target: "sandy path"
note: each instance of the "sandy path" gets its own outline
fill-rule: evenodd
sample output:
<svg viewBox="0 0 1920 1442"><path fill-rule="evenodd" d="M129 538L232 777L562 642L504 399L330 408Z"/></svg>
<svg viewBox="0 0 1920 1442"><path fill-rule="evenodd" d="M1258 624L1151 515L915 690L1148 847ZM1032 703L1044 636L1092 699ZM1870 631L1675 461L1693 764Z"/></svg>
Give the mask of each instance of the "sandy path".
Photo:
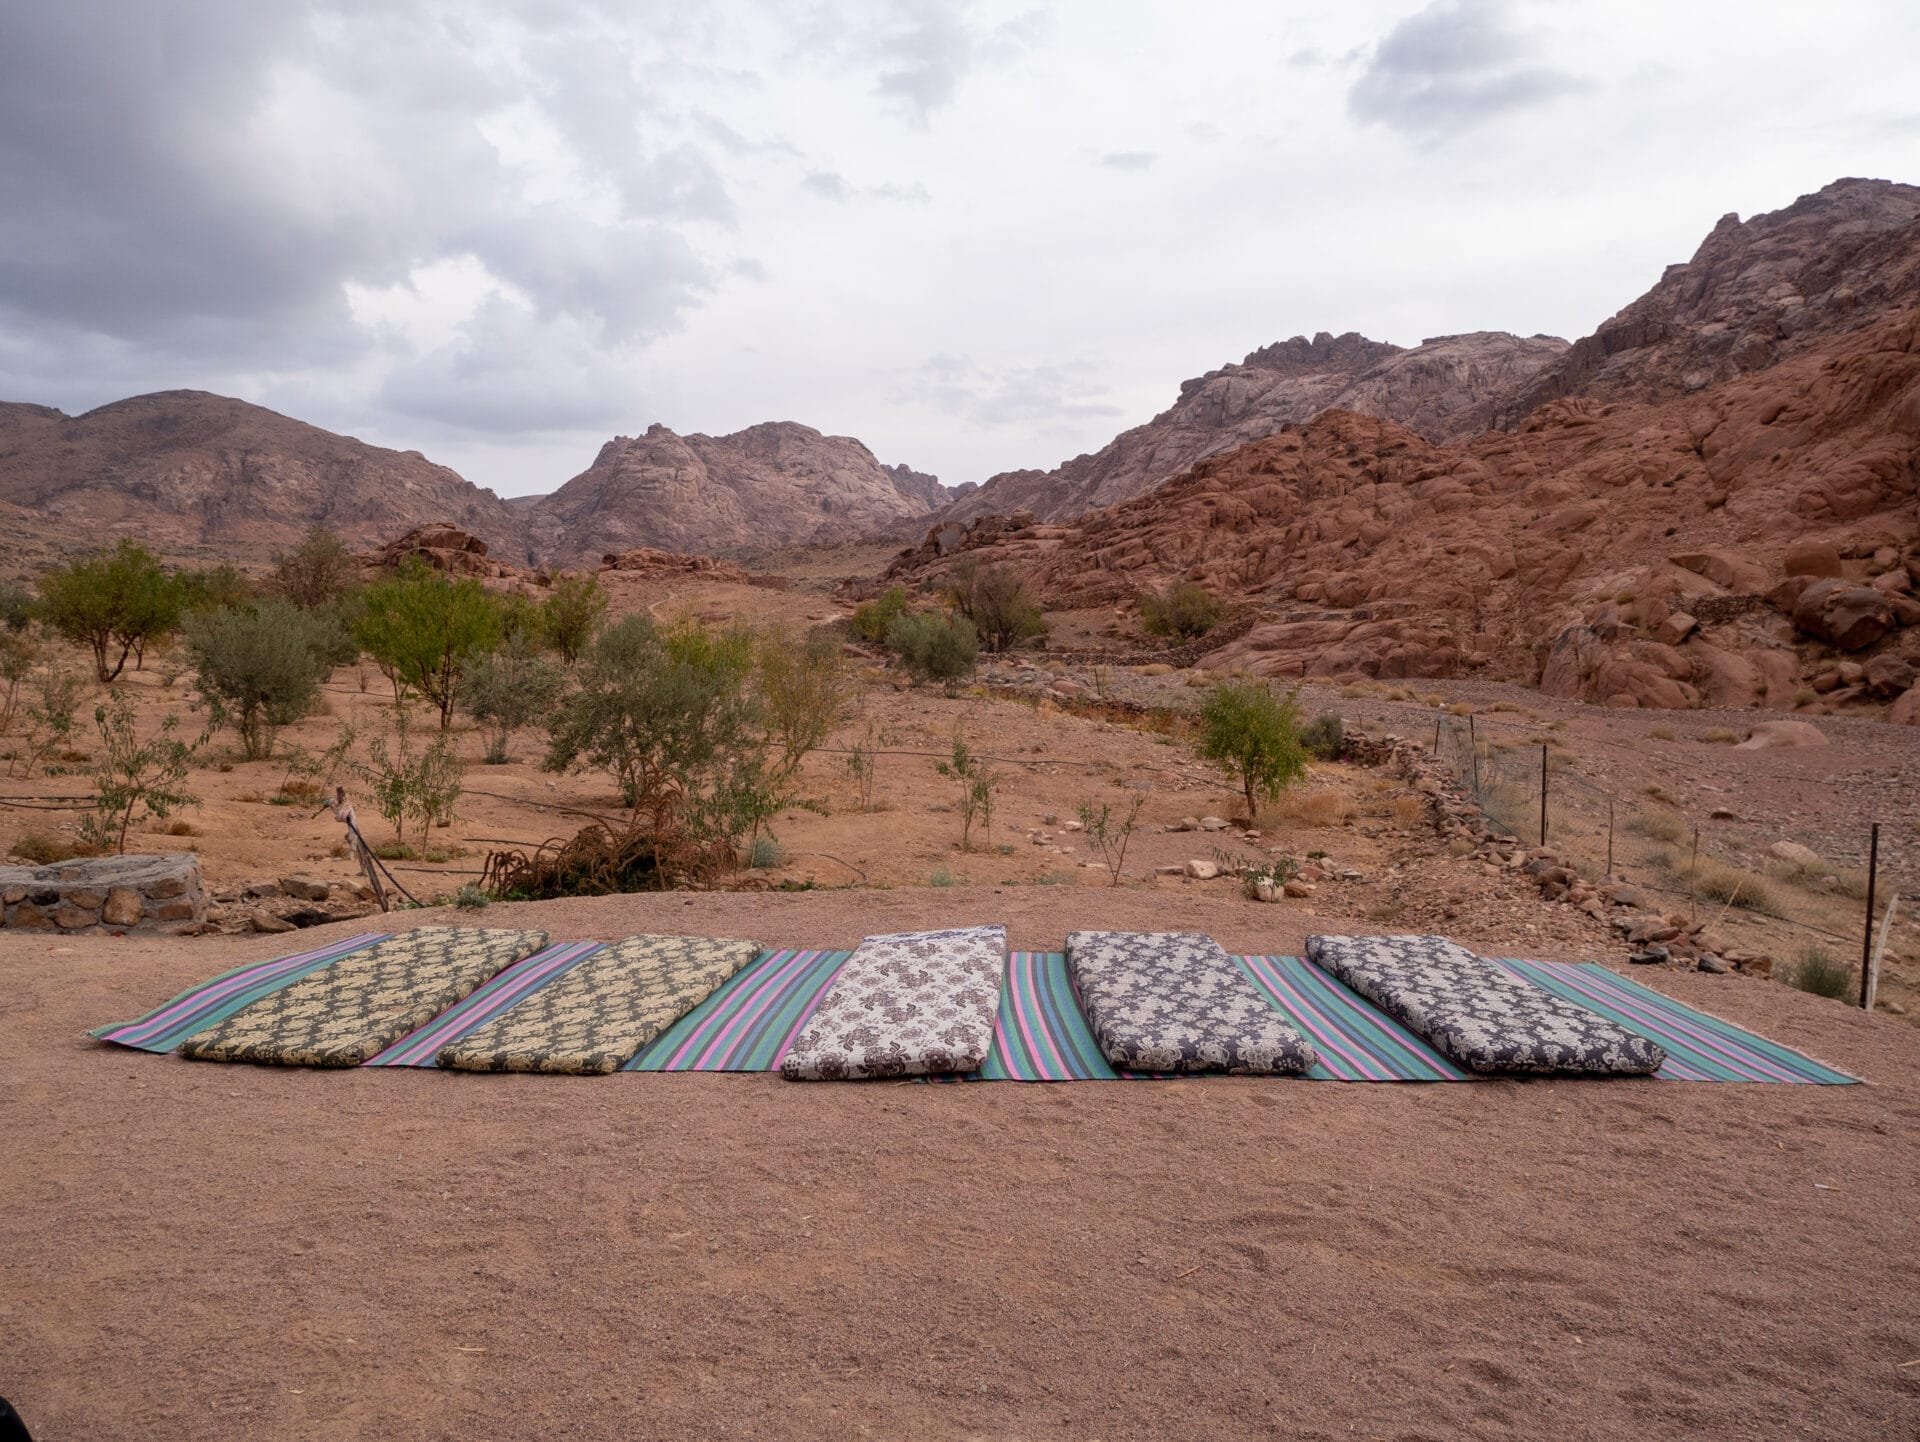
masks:
<svg viewBox="0 0 1920 1442"><path fill-rule="evenodd" d="M84 1040L84 1027L133 1015L201 976L285 949L276 937L195 942L0 940L0 1385L42 1438L182 1437L1303 1438L1912 1437L1919 1423L1920 1311L1913 1200L1920 1185L1920 1034L1759 981L1661 974L1658 985L1874 1080L1873 1088L1628 1084L1337 1085L1248 1080L1057 1086L791 1085L771 1076L536 1078L213 1067L113 1051ZM1055 945L1072 925L1199 926L1235 950L1297 947L1306 918L1198 896L1020 888L629 898L488 910L490 924L539 922L561 936L704 929L831 945L894 926L1004 918L1015 946Z"/></svg>

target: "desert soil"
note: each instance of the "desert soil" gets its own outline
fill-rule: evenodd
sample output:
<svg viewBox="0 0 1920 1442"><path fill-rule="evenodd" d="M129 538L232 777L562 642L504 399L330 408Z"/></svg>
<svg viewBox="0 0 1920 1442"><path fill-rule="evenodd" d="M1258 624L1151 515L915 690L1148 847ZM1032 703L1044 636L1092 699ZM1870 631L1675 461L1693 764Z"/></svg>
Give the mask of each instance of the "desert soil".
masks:
<svg viewBox="0 0 1920 1442"><path fill-rule="evenodd" d="M0 939L0 1353L0 1384L41 1438L154 1437L1351 1438L1912 1437L1919 1426L1920 1288L1910 1202L1920 1184L1920 1037L1912 1028L1749 978L1659 973L1661 988L1867 1078L1864 1088L1619 1082L1350 1085L1245 1078L1074 1085L791 1084L775 1076L625 1075L593 1079L220 1067L109 1049L83 1036L218 971L286 949L280 937ZM1360 921L1203 895L1012 886L773 895L671 894L492 907L480 919L578 937L661 929L843 946L872 930L1002 920L1015 947L1054 947L1072 926L1196 927L1236 950L1295 950L1308 930ZM395 924L471 918L437 910Z"/></svg>

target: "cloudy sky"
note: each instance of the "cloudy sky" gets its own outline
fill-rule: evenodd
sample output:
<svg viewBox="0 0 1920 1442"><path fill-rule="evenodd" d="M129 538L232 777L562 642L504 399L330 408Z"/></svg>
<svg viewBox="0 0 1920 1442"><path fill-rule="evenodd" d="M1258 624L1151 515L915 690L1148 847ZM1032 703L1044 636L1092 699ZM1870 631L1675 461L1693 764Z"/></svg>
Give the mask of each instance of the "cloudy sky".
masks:
<svg viewBox="0 0 1920 1442"><path fill-rule="evenodd" d="M417 449L508 495L549 490L585 466L604 439L658 422L687 433L798 419L955 482L1061 461L1164 409L1181 381L1292 333L1353 330L1398 343L1475 328L1581 335L1690 253L1721 213L1771 210L1846 173L1920 181L1920 9L1906 0L1832 0L1822 6L1632 0L1271 0L1186 6L1127 0L1052 5L958 0L640 0L0 0L0 397L80 410L139 391L188 386L233 394L381 444Z"/></svg>

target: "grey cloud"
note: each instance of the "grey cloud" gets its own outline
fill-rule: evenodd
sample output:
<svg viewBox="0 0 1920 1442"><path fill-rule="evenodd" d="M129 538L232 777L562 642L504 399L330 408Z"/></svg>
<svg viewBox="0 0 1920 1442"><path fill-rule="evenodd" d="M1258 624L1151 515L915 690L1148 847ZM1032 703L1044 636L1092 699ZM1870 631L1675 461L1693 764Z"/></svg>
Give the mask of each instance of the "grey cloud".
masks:
<svg viewBox="0 0 1920 1442"><path fill-rule="evenodd" d="M1157 151L1119 151L1108 153L1100 157L1098 163L1101 167L1132 171L1143 171L1152 167L1160 157Z"/></svg>
<svg viewBox="0 0 1920 1442"><path fill-rule="evenodd" d="M621 369L610 366L590 335L571 323L545 321L497 297L482 306L453 341L391 372L378 395L379 403L397 415L436 422L450 427L501 434L615 427L633 400Z"/></svg>
<svg viewBox="0 0 1920 1442"><path fill-rule="evenodd" d="M1378 123L1417 138L1436 142L1500 115L1531 107L1587 88L1586 79L1541 62L1538 39L1518 29L1506 0L1439 0L1399 23L1375 48L1367 65L1348 92L1349 111L1358 121Z"/></svg>
<svg viewBox="0 0 1920 1442"><path fill-rule="evenodd" d="M897 108L911 122L924 128L933 115L954 101L967 77L981 67L1006 62L1031 47L1046 26L1045 16L1036 10L992 26L976 22L970 0L845 0L842 4L820 6L809 13L799 32L797 53L807 57L823 52L837 56L842 65L872 72L874 92Z"/></svg>
<svg viewBox="0 0 1920 1442"><path fill-rule="evenodd" d="M916 182L903 184L890 182L869 186L856 186L836 171L811 171L800 182L805 189L839 204L865 198L922 205L931 201L931 195L925 186Z"/></svg>
<svg viewBox="0 0 1920 1442"><path fill-rule="evenodd" d="M141 344L190 364L250 365L264 352L288 366L351 342L343 285L395 285L422 263L467 254L527 291L543 316L569 315L624 341L664 333L712 287L716 272L676 227L729 221L732 201L704 151L654 108L644 77L651 59L607 37L608 9L586 2L502 3L449 18L424 0L381 6L261 5L248 0L13 6L0 63L0 323L62 347L93 334ZM530 99L571 149L587 175L605 181L618 201L611 217L531 204L478 127L482 119ZM513 26L537 26L537 38L515 51Z"/></svg>
<svg viewBox="0 0 1920 1442"><path fill-rule="evenodd" d="M1121 408L1100 398L1105 394L1095 366L1083 360L1018 367L983 366L967 356L939 353L930 358L895 391L896 400L931 404L954 413L979 426L992 428L1031 425L1063 425L1072 421L1120 416Z"/></svg>

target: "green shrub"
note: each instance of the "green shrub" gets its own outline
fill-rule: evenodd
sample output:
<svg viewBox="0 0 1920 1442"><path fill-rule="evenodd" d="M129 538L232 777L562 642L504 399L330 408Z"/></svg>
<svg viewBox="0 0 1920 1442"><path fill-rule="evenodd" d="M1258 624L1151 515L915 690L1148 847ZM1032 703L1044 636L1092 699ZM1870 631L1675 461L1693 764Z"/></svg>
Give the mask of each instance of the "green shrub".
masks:
<svg viewBox="0 0 1920 1442"><path fill-rule="evenodd" d="M758 638L755 682L765 729L774 754L770 760L774 779L784 782L792 776L805 756L818 747L845 717L852 702L853 691L837 645L828 634L815 632L802 641L785 628L774 628Z"/></svg>
<svg viewBox="0 0 1920 1442"><path fill-rule="evenodd" d="M42 618L56 633L92 649L98 679L105 684L117 679L130 655L143 656L146 645L170 634L179 621L184 602L180 585L162 569L158 557L144 546L124 538L112 552L101 551L45 573L39 580Z"/></svg>
<svg viewBox="0 0 1920 1442"><path fill-rule="evenodd" d="M502 609L476 578L451 578L416 559L407 561L395 574L368 588L354 632L359 646L373 658L394 687L397 702L411 689L437 706L442 731L449 725L461 677L467 667L496 647L502 635Z"/></svg>
<svg viewBox="0 0 1920 1442"><path fill-rule="evenodd" d="M459 682L458 703L461 709L481 724L485 732L485 762L492 765L506 764L511 733L543 719L565 690L567 675L560 665L541 656L531 635L524 630L511 636L500 649L471 663Z"/></svg>
<svg viewBox="0 0 1920 1442"><path fill-rule="evenodd" d="M1047 627L1041 610L1028 591L1024 579L1010 567L967 564L957 570L948 594L959 613L972 623L981 644L990 651L999 652L1045 633Z"/></svg>
<svg viewBox="0 0 1920 1442"><path fill-rule="evenodd" d="M1221 602L1197 582L1178 582L1157 595L1150 593L1140 599L1140 612L1143 629L1151 635L1190 639L1203 636L1217 624L1223 612Z"/></svg>
<svg viewBox="0 0 1920 1442"><path fill-rule="evenodd" d="M1340 756L1344 740L1344 725L1339 713L1327 712L1320 714L1300 730L1300 744L1308 753L1323 761L1335 761Z"/></svg>
<svg viewBox="0 0 1920 1442"><path fill-rule="evenodd" d="M1836 960L1817 944L1809 943L1789 979L1792 985L1801 990L1830 999L1845 999L1853 994L1855 987L1850 968L1844 963Z"/></svg>
<svg viewBox="0 0 1920 1442"><path fill-rule="evenodd" d="M972 672L978 653L978 640L973 624L963 616L910 612L895 617L886 634L888 648L898 656L915 682L940 681L951 690L960 678Z"/></svg>
<svg viewBox="0 0 1920 1442"><path fill-rule="evenodd" d="M403 705L395 708L391 745L386 735L376 735L368 742L366 761L354 763L354 770L367 782L376 808L394 828L398 846L405 849L408 824L417 830L424 850L429 829L435 822L451 822L462 787L460 770L450 737L442 733L422 749L414 741L409 710Z"/></svg>
<svg viewBox="0 0 1920 1442"><path fill-rule="evenodd" d="M477 884L469 882L461 885L452 898L452 903L456 908L472 910L484 909L491 904L491 898L485 890Z"/></svg>
<svg viewBox="0 0 1920 1442"><path fill-rule="evenodd" d="M302 717L315 703L339 642L339 623L328 612L303 610L284 600L269 600L256 607L222 609L192 617L185 628L185 645L195 672L197 690L208 705L213 727L231 724L239 736L246 760L269 759L278 729Z"/></svg>
<svg viewBox="0 0 1920 1442"><path fill-rule="evenodd" d="M1226 681L1213 687L1202 704L1196 754L1214 763L1240 784L1251 820L1256 814L1259 796L1274 800L1305 773L1305 756L1299 734L1297 688L1277 698L1266 685Z"/></svg>
<svg viewBox="0 0 1920 1442"><path fill-rule="evenodd" d="M910 603L910 598L904 586L894 585L877 598L861 603L855 608L850 624L856 637L874 643L886 643L891 625L895 619L906 612Z"/></svg>
<svg viewBox="0 0 1920 1442"><path fill-rule="evenodd" d="M762 835L755 838L750 851L750 866L756 869L768 869L780 866L784 858L777 841L771 835Z"/></svg>
<svg viewBox="0 0 1920 1442"><path fill-rule="evenodd" d="M254 598L254 586L247 576L231 565L223 565L202 570L184 570L177 572L174 578L179 591L183 612L190 615L214 611L224 608L247 606Z"/></svg>
<svg viewBox="0 0 1920 1442"><path fill-rule="evenodd" d="M608 598L597 576L564 574L555 579L552 590L540 607L541 623L546 642L556 650L568 666L574 665L591 640L607 607Z"/></svg>
<svg viewBox="0 0 1920 1442"><path fill-rule="evenodd" d="M146 818L165 821L174 811L201 803L183 789L198 743L181 742L174 735L179 718L170 712L155 733L142 741L136 731L133 703L123 692L115 692L95 712L95 720L105 748L95 771L95 809L81 821L81 843L98 850L124 853L130 826Z"/></svg>
<svg viewBox="0 0 1920 1442"><path fill-rule="evenodd" d="M265 592L306 610L333 609L359 585L359 568L341 537L323 525L315 525L294 551L276 553L273 569L264 585Z"/></svg>
<svg viewBox="0 0 1920 1442"><path fill-rule="evenodd" d="M30 623L34 613L34 602L31 593L26 589L12 582L0 581L0 630L17 633L25 631Z"/></svg>

